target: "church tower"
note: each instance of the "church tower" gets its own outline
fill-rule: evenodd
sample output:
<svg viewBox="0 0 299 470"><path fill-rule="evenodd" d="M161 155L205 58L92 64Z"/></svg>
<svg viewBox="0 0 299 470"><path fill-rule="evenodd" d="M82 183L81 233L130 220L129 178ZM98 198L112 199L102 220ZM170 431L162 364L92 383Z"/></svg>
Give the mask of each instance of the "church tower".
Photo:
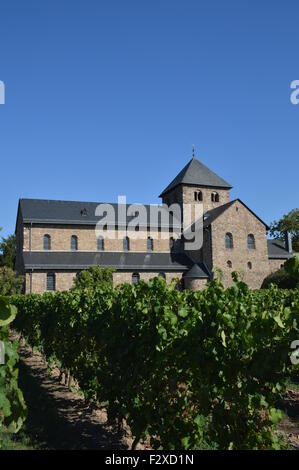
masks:
<svg viewBox="0 0 299 470"><path fill-rule="evenodd" d="M208 168L193 156L193 157L165 189L160 195L164 204L170 205L175 203L179 204L184 218L183 209L183 205L190 204L192 214L199 213L195 206L201 204L204 214L212 209L216 208L230 201L230 193L231 185Z"/></svg>

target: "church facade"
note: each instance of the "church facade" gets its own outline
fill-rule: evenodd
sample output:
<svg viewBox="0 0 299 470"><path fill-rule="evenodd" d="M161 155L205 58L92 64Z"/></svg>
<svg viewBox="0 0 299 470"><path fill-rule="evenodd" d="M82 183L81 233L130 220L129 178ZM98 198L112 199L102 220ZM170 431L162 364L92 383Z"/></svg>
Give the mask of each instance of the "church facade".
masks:
<svg viewBox="0 0 299 470"><path fill-rule="evenodd" d="M121 214L119 204L111 204L117 217L112 221L107 216L100 237L96 229L99 219L96 214L99 203L87 202L23 199L19 201L16 225L17 253L15 268L17 273L25 276L25 293L66 290L72 287L75 276L82 270L94 265L113 268L114 285L125 282L136 283L140 279L147 280L156 276L163 276L168 283L173 279L178 279L182 287L197 290L202 289L212 279L217 268L222 269L224 286L232 284L231 271L239 271L243 279L251 288L260 288L266 276L279 268L292 254L291 240L287 233L285 243L267 239L267 225L240 199L230 200L231 185L193 157L160 195L163 206L144 206L145 216L142 223L133 228L131 223L136 214L124 207L125 219ZM201 220L202 246L195 250L186 250L184 236L184 215L185 207L191 208L191 214L196 214L199 206L203 214ZM181 216L166 210L176 204L181 208ZM170 221L168 228L162 222L166 213ZM152 215L157 212L156 225L152 227ZM118 237L110 236L115 229ZM196 221L194 215L190 222Z"/></svg>

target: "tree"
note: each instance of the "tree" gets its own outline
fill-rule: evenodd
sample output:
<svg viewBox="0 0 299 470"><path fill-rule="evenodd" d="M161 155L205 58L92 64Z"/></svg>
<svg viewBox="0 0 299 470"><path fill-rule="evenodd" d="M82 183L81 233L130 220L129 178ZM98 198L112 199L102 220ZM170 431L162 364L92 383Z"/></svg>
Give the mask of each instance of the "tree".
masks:
<svg viewBox="0 0 299 470"><path fill-rule="evenodd" d="M5 266L14 269L14 264L16 256L16 239L15 235L11 235L6 238L2 237L0 243L0 266Z"/></svg>
<svg viewBox="0 0 299 470"><path fill-rule="evenodd" d="M100 268L100 266L93 266L88 269L81 271L75 279L74 284L75 289L79 288L83 288L91 289L97 287L104 287L108 285L113 285L113 269L109 268Z"/></svg>
<svg viewBox="0 0 299 470"><path fill-rule="evenodd" d="M4 266L0 268L0 295L5 296L7 296L21 293L22 291L24 280L23 276L18 276L10 267Z"/></svg>
<svg viewBox="0 0 299 470"><path fill-rule="evenodd" d="M297 208L292 210L287 214L284 215L278 222L274 220L270 227L270 235L278 239L284 240L285 233L286 231L290 232L292 239L293 251L299 252L299 209Z"/></svg>

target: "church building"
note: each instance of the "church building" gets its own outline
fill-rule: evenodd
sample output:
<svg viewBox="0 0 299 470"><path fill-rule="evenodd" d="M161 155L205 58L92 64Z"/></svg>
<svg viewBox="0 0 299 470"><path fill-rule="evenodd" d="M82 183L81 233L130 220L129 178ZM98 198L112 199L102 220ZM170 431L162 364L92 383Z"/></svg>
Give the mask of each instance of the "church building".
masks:
<svg viewBox="0 0 299 470"><path fill-rule="evenodd" d="M116 221L107 222L102 235L97 235L96 227L99 219L96 215L96 210L100 203L53 200L19 199L16 225L17 253L15 268L17 273L25 276L25 292L42 293L46 291L67 290L72 287L75 276L82 270L94 265L114 268L113 278L115 285L125 282L134 283L142 279L146 281L155 276L161 276L168 282L177 278L181 287L196 290L202 289L212 279L217 268L222 269L224 286L232 285L231 271L239 271L243 279L251 288L260 288L264 279L269 273L277 270L292 254L291 238L286 234L285 243L267 239L268 226L240 199L230 200L231 185L193 157L160 195L163 206L145 205L146 216L143 225L133 230L129 227L134 215L127 211L125 219L121 218L119 204L112 204L116 215ZM201 248L197 250L186 250L183 236L184 208L189 205L195 211L200 204L203 212L201 229L203 241ZM172 204L177 204L181 209L182 217L176 217L175 213L170 213L170 227L165 228L162 222L164 213ZM159 212L155 238L151 236L153 228L150 224L150 214L154 211ZM119 235L115 238L111 237L113 222Z"/></svg>

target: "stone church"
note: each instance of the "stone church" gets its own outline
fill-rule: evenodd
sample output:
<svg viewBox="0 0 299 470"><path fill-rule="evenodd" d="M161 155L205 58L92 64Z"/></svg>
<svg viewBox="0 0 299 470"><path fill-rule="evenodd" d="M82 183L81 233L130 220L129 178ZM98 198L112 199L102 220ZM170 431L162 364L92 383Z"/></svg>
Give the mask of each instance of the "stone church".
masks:
<svg viewBox="0 0 299 470"><path fill-rule="evenodd" d="M72 287L74 278L80 271L94 265L114 268L113 276L115 285L125 282L134 283L140 279L147 280L156 276L162 276L168 283L173 279L178 279L182 288L201 289L212 279L216 268L221 268L223 275L223 284L228 287L232 282L231 271L239 271L247 284L252 288L260 288L265 277L270 273L278 269L292 254L291 240L287 233L285 243L267 239L267 225L240 199L230 200L231 185L193 157L161 194L163 206L145 206L148 217L138 229L130 231L129 226L133 215L126 214L125 220L120 220L118 204L112 204L116 213L116 227L118 234L116 240L109 236L110 226L109 220L104 228L103 235L98 237L95 229L98 219L95 211L100 203L52 200L20 199L16 222L17 254L15 268L17 273L25 276L25 292L41 293L47 291L66 290ZM162 215L165 207L177 203L183 209L183 205L191 205L195 210L200 203L203 210L202 224L203 242L202 247L197 251L186 251L183 236L183 220L176 218L172 213L171 225L165 236L161 216L155 228L157 234L154 238L149 235L149 214L153 207Z"/></svg>

